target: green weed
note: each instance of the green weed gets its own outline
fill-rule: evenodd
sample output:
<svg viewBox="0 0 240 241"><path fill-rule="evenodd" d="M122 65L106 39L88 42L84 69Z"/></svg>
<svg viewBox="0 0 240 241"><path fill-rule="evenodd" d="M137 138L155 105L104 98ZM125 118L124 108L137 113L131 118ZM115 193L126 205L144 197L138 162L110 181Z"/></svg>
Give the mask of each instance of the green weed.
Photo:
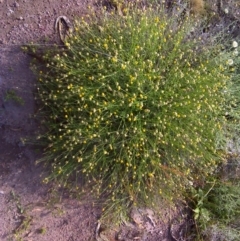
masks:
<svg viewBox="0 0 240 241"><path fill-rule="evenodd" d="M236 183L228 181L219 181L213 184L206 185L204 189L193 190L193 198L191 201L193 206L194 218L196 226L196 240L213 240L211 241L220 240L239 240L240 234L237 223L239 222L240 218L240 200L239 198L240 194L239 181Z"/></svg>
<svg viewBox="0 0 240 241"><path fill-rule="evenodd" d="M10 101L11 100L21 105L24 105L24 100L20 97L18 96L14 90L8 90L6 93L4 100L6 101Z"/></svg>
<svg viewBox="0 0 240 241"><path fill-rule="evenodd" d="M18 223L16 228L13 231L14 236L14 240L20 241L23 240L23 235L29 228L32 222L32 217L28 215L26 210L21 203L20 197L12 190L10 193L9 202L12 202L16 207L16 215L17 215L19 219L19 223Z"/></svg>
<svg viewBox="0 0 240 241"><path fill-rule="evenodd" d="M46 227L42 227L37 230L38 233L43 235L46 234L47 230L47 228Z"/></svg>

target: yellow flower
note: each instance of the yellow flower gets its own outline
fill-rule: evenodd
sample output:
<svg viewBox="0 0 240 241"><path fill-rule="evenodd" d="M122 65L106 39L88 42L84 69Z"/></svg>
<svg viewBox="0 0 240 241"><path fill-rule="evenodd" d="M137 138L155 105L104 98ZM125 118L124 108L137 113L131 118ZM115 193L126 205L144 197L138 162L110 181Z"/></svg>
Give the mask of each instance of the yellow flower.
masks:
<svg viewBox="0 0 240 241"><path fill-rule="evenodd" d="M108 49L108 45L106 43L103 45L105 49Z"/></svg>
<svg viewBox="0 0 240 241"><path fill-rule="evenodd" d="M121 68L124 70L126 67L126 65L125 64L121 64Z"/></svg>
<svg viewBox="0 0 240 241"><path fill-rule="evenodd" d="M117 57L113 57L112 60L114 63L117 62Z"/></svg>

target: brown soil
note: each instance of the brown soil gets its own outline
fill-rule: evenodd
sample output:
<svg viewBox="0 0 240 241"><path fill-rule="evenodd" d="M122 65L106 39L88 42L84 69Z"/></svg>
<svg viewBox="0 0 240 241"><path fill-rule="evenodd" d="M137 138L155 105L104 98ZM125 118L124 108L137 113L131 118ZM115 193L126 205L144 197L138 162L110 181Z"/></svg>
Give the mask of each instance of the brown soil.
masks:
<svg viewBox="0 0 240 241"><path fill-rule="evenodd" d="M20 46L29 42L42 43L44 39L56 41L56 34L53 27L55 19L61 15L65 15L71 20L76 16L80 16L86 13L88 4L92 1L82 0L67 0L63 1L51 0L0 0L0 19L1 23L0 38L0 165L0 240L5 241L15 240L34 241L54 241L58 240L67 241L83 241L96 240L96 233L97 221L101 214L100 209L94 206L89 197L75 198L63 190L58 190L54 184L48 185L42 184L41 174L44 173L43 166L34 164L41 155L41 151L36 147L24 144L22 140L36 136L40 127L38 121L34 118L38 109L34 100L35 78L29 67L31 57L21 52ZM137 210L137 213L131 214L132 222L118 227L107 228L97 237L97 241L102 240L120 240L125 241L136 240L163 241L174 240L169 229L170 211L166 210L162 220L144 210ZM175 232L179 229L183 222L179 220L180 224L176 227Z"/></svg>
<svg viewBox="0 0 240 241"><path fill-rule="evenodd" d="M37 240L42 241L69 240L94 240L95 235L94 231L100 214L98 209L93 207L87 198L80 200L72 198L62 191L57 191L52 186L42 185L40 175L43 171L43 167L34 165L41 153L37 148L23 144L22 139L35 136L40 125L34 117L37 109L34 99L34 88L35 78L29 67L31 58L21 52L20 45L32 41L41 43L43 39L56 39L53 28L55 19L61 14L70 17L83 14L87 5L87 1L81 1L73 0L69 1L37 0L32 1L26 0L15 1L11 0L0 0L0 8L1 29L0 34L0 78L0 240L4 241L17 240Z"/></svg>

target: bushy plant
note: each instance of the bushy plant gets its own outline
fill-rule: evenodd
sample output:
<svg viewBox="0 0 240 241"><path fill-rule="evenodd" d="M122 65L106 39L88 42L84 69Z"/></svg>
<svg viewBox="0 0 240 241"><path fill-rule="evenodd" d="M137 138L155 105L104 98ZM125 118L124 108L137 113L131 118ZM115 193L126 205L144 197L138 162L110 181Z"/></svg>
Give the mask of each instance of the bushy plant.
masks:
<svg viewBox="0 0 240 241"><path fill-rule="evenodd" d="M130 7L124 16L103 12L101 18L91 15L76 21L74 31L65 44L68 47L54 54L48 54L44 58L47 62L44 71L40 71L38 92L45 109L47 133L41 137L47 146L43 160L52 163L53 173L46 181L57 177L66 179L74 172L87 180L87 184L93 187L92 191L98 195L105 194L112 202L124 207L126 203L139 205L148 203L154 205L153 196L158 195L169 199L178 198L188 185L192 183L203 182L206 177L212 174L221 159L221 152L217 152L215 144L217 134L222 131L223 121L222 108L224 104L226 83L229 79L225 74L225 66L209 54L198 49L198 41L190 38L190 25L187 19L180 27L176 18L169 19L160 9L145 8L140 10Z"/></svg>
<svg viewBox="0 0 240 241"><path fill-rule="evenodd" d="M237 240L240 238L240 234L237 223L239 222L240 218L240 198L239 179L233 181L227 180L223 181L219 180L213 183L206 185L204 189L192 190L193 197L189 203L193 210L194 214L194 218L196 226L196 240ZM224 232L221 230L225 230Z"/></svg>
<svg viewBox="0 0 240 241"><path fill-rule="evenodd" d="M239 149L240 117L240 97L239 93L240 89L240 57L239 53L240 49L237 40L231 40L221 54L221 57L229 66L228 72L231 77L231 81L229 81L227 90L226 91L226 110L225 114L228 120L227 125L227 132L228 136L227 137L228 141L231 140L235 140L230 146L230 150L234 152Z"/></svg>
<svg viewBox="0 0 240 241"><path fill-rule="evenodd" d="M240 81L239 69L240 65L238 52L239 50L238 41L226 38L222 43L221 52L219 56L221 62L225 62L227 67L225 70L226 74L230 77L225 90L225 102L223 106L223 114L227 120L224 126L225 131L221 133L223 136L218 136L218 142L225 142L228 154L225 163L219 166L215 173L203 187L199 188L192 188L190 194L188 195L189 203L192 208L196 225L197 235L196 240L209 240L213 241L218 240L239 240L240 234L237 223L240 221L240 202L239 175L237 175L237 169L239 165L238 155L239 157L239 116L239 79Z"/></svg>
<svg viewBox="0 0 240 241"><path fill-rule="evenodd" d="M235 183L228 181L219 181L216 183L212 184L212 186L206 185L204 189L195 190L194 200L196 208L194 208L195 216L195 220L199 219L201 224L206 227L208 223L211 219L215 219L225 224L229 224L231 222L240 217L240 201L239 197L240 195L239 182Z"/></svg>
<svg viewBox="0 0 240 241"><path fill-rule="evenodd" d="M203 235L204 238L201 240L208 241L238 241L240 238L240 230L235 228L230 227L232 226L228 226L221 224L215 224L208 226Z"/></svg>

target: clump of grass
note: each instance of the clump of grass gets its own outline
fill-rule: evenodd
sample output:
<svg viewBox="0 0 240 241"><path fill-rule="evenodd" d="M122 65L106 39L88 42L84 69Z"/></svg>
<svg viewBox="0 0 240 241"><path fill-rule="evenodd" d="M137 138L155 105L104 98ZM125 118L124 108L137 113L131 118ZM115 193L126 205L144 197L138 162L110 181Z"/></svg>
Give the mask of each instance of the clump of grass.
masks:
<svg viewBox="0 0 240 241"><path fill-rule="evenodd" d="M176 25L177 19L170 19L159 9L149 7L144 10L132 9L123 16L104 12L101 19L93 15L76 21L74 33L68 39L66 43L67 49L56 54L44 56L47 63L44 70L39 72L39 96L43 104L46 117L47 134L40 137L47 146L43 160L51 163L54 172L45 181L57 178L68 179L73 172L86 179L86 184L92 186L92 192L100 196L103 194L110 199L110 206L123 207L135 205L154 205L156 195L170 199L179 198L189 183L204 182L205 178L212 174L221 159L221 152L217 152L215 144L217 134L222 131L224 120L222 113L225 95L224 91L228 78L225 74L225 67L209 54L198 49L198 42L189 38L189 24L188 20L179 27Z"/></svg>

